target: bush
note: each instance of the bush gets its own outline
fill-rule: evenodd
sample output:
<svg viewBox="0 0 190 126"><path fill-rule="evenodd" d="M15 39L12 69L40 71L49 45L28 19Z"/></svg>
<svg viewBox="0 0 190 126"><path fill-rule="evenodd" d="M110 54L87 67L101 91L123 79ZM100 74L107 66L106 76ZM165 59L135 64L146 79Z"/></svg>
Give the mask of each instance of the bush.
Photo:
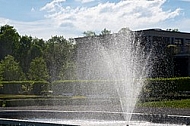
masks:
<svg viewBox="0 0 190 126"><path fill-rule="evenodd" d="M143 92L143 96L147 98L148 99L153 99L157 100L166 99L178 99L182 98L182 96L183 92L190 91L190 77L180 77L176 78L159 78L147 79L145 82L142 92ZM189 97L188 95L187 97ZM184 99L184 96L183 97Z"/></svg>
<svg viewBox="0 0 190 126"><path fill-rule="evenodd" d="M21 94L22 92L22 83L19 81L3 81L1 82L0 82L2 85L2 94L16 94L14 95L18 94Z"/></svg>
<svg viewBox="0 0 190 126"><path fill-rule="evenodd" d="M4 103L3 100L0 100L0 107L3 107Z"/></svg>
<svg viewBox="0 0 190 126"><path fill-rule="evenodd" d="M42 92L48 91L49 87L49 83L45 81L1 81L0 84L1 85L3 86L0 86L1 90L1 94L12 94L16 95L21 94L31 94L38 95L42 94Z"/></svg>
<svg viewBox="0 0 190 126"><path fill-rule="evenodd" d="M38 95L42 95L47 92L49 91L49 83L45 81L36 81L33 83L33 87L32 94Z"/></svg>
<svg viewBox="0 0 190 126"><path fill-rule="evenodd" d="M60 80L52 83L52 90L54 95L70 95L68 94L75 95L82 95L86 96L91 95L104 95L115 96L117 94L115 90L112 88L111 90L110 87L113 87L114 81L100 80Z"/></svg>
<svg viewBox="0 0 190 126"><path fill-rule="evenodd" d="M74 87L77 82L77 81L72 80L68 81L70 80L66 81L62 80L63 81L56 81L52 83L51 88L53 92L54 95L60 95L72 93L74 92Z"/></svg>

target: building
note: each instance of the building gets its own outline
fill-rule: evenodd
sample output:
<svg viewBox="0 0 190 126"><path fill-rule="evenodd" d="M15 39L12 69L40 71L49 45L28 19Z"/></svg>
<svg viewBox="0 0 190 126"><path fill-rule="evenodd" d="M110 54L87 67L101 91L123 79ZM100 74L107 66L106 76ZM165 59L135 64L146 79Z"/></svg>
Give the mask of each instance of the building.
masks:
<svg viewBox="0 0 190 126"><path fill-rule="evenodd" d="M161 70L157 70L155 71L160 71L163 73L157 73L157 75L152 75L155 76L163 75L166 76L177 76L175 77L184 76L190 76L190 33L168 31L160 29L149 29L145 30L141 30L136 32L145 40L146 47L149 48L153 49L156 55L155 56L156 59L159 59L159 63L158 61L157 64L153 65L156 67L158 66L160 67L156 69L163 69Z"/></svg>
<svg viewBox="0 0 190 126"><path fill-rule="evenodd" d="M151 64L153 69L150 73L149 77L185 77L190 76L190 33L181 32L175 31L168 31L160 29L145 29L147 30L143 30L135 31L135 33L136 39L140 39L141 41L142 48L144 48L144 52L149 52L153 53L152 57L151 58L152 64ZM106 35L100 36L96 36L86 37L76 38L78 48L80 48L80 55L81 53L83 57L88 57L89 53L86 52L90 52L92 53L94 49L97 45L94 44L97 43L97 39L100 43L104 43L103 46L109 45L112 40L112 37L117 36L117 32L113 34ZM84 60L78 60L84 65ZM84 73L80 74L84 76ZM129 31L131 30L127 29L125 29ZM96 51L93 52L97 52L97 49ZM91 48L88 47L93 47ZM92 71L94 70L89 70ZM99 72L102 73L104 72Z"/></svg>

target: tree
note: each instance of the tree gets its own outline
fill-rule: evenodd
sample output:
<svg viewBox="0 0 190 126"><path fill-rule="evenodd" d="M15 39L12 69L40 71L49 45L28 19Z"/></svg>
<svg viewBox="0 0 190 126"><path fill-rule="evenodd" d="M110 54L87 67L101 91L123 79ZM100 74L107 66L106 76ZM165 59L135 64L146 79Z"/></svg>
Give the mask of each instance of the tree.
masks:
<svg viewBox="0 0 190 126"><path fill-rule="evenodd" d="M42 48L38 45L34 45L36 44L32 45L29 51L28 52L28 60L31 61L37 57L41 57L43 53L43 52Z"/></svg>
<svg viewBox="0 0 190 126"><path fill-rule="evenodd" d="M0 60L2 60L5 56L10 55L14 56L16 53L17 48L18 50L19 44L19 39L20 37L16 30L12 27L14 26L5 25L3 26L1 26L0 29Z"/></svg>
<svg viewBox="0 0 190 126"><path fill-rule="evenodd" d="M30 60L31 56L28 55L30 54L32 55L30 52L32 41L32 37L30 36L25 36L27 35L23 36L20 38L19 45L19 47L17 51L17 54L16 59L19 61L24 73L28 73L27 72L29 68L27 67L30 65L31 59Z"/></svg>
<svg viewBox="0 0 190 126"><path fill-rule="evenodd" d="M26 80L25 74L23 72L20 66L19 67L19 63L15 61L13 56L9 55L5 57L5 59L0 62L0 78L1 76L2 80L7 81L11 81L15 80L13 81L22 80Z"/></svg>
<svg viewBox="0 0 190 126"><path fill-rule="evenodd" d="M106 29L105 27L101 32L100 36L101 35L104 35L111 34L111 31Z"/></svg>
<svg viewBox="0 0 190 126"><path fill-rule="evenodd" d="M166 31L175 32L179 32L179 30L177 29L166 29Z"/></svg>
<svg viewBox="0 0 190 126"><path fill-rule="evenodd" d="M73 43L73 41L68 41L62 36L55 36L53 37L47 41L47 46L45 51L44 52L44 56L48 67L49 73L51 77L51 79L49 80L53 81L59 79L59 74L61 70L62 66L66 66L64 65L69 62L69 63L73 61L74 60L73 55L74 55L75 47Z"/></svg>
<svg viewBox="0 0 190 126"><path fill-rule="evenodd" d="M0 62L0 81L4 80L3 79L3 68Z"/></svg>
<svg viewBox="0 0 190 126"><path fill-rule="evenodd" d="M132 31L127 27L125 28L121 28L118 33L127 33Z"/></svg>
<svg viewBox="0 0 190 126"><path fill-rule="evenodd" d="M47 68L45 61L42 57L36 57L35 60L34 58L30 64L29 73L28 71L28 76L29 80L42 81L46 80L47 82L49 78L49 76Z"/></svg>
<svg viewBox="0 0 190 126"><path fill-rule="evenodd" d="M65 63L63 64L65 65L63 65L59 74L59 78L62 80L72 80L76 79L76 68L75 63L69 62Z"/></svg>
<svg viewBox="0 0 190 126"><path fill-rule="evenodd" d="M83 32L83 33L85 37L96 36L96 33L92 31L87 31Z"/></svg>

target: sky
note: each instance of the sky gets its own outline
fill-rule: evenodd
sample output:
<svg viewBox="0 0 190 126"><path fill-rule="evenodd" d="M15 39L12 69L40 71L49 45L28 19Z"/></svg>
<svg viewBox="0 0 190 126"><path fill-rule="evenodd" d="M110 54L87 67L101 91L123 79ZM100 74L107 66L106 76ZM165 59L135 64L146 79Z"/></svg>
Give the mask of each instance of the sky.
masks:
<svg viewBox="0 0 190 126"><path fill-rule="evenodd" d="M109 30L113 33L117 33L121 28L128 28L134 31L139 30L146 29L159 28L164 30L167 29L177 29L182 32L190 32L190 0L0 0L0 26L7 24L13 26L17 31L21 35L26 35L34 37L41 38L47 40L56 35L65 37L66 38L75 38L83 36L83 31L93 31L98 34L105 28Z"/></svg>

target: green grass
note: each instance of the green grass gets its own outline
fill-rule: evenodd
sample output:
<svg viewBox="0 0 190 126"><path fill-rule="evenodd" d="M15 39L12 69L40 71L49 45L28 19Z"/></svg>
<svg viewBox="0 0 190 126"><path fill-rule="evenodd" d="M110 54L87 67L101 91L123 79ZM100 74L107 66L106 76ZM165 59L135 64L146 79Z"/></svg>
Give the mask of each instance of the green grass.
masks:
<svg viewBox="0 0 190 126"><path fill-rule="evenodd" d="M0 94L0 99L20 99L24 98L22 99L33 98L37 98L40 96L34 95L14 95L4 94Z"/></svg>
<svg viewBox="0 0 190 126"><path fill-rule="evenodd" d="M139 103L138 106L145 107L162 107L177 108L190 108L190 99L185 99L181 100L177 100L165 101L161 101L149 102Z"/></svg>
<svg viewBox="0 0 190 126"><path fill-rule="evenodd" d="M47 98L47 99L52 98L58 98L63 99L74 98L70 96L49 96L35 95L12 95L4 94L0 94L0 100L16 99L35 99L44 98L42 99Z"/></svg>

